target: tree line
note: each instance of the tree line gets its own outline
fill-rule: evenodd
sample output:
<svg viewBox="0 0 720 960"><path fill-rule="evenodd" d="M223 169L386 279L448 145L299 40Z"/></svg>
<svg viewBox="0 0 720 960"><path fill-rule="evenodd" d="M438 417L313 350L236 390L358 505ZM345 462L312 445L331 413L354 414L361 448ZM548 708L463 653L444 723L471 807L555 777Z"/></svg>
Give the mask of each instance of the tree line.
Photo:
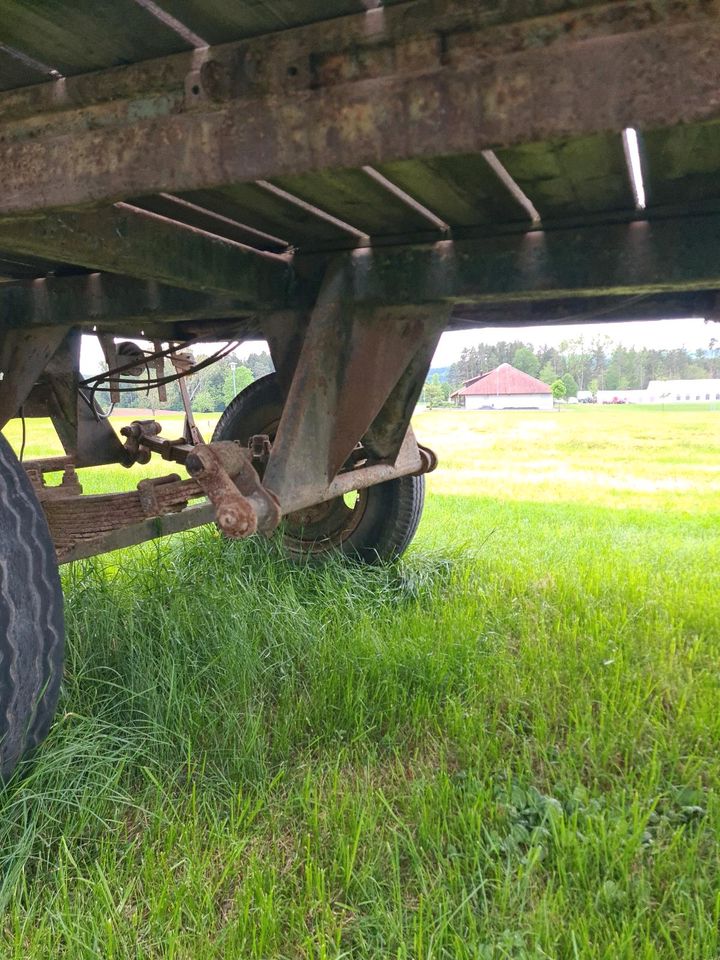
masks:
<svg viewBox="0 0 720 960"><path fill-rule="evenodd" d="M268 351L262 351L249 355L241 361L235 354L231 354L186 379L192 402L193 409L199 413L222 412L238 392L260 377L273 372L274 368ZM156 389L142 389L142 375L138 380L139 391L121 394L120 406L126 408L142 408L176 410L183 410L180 389L177 382L166 385L167 400L161 403ZM108 402L108 394L104 391L98 391L98 397L105 406ZM174 372L170 363L166 362L166 376ZM201 362L206 355L196 354L196 361ZM155 369L150 367L150 376L155 377Z"/></svg>
<svg viewBox="0 0 720 960"><path fill-rule="evenodd" d="M646 389L650 380L715 378L720 376L720 338L710 338L708 346L691 351L684 348L668 350L627 347L614 343L609 336L601 336L588 339L580 337L562 342L558 347L545 346L535 347L518 340L464 348L458 361L436 375L444 393L448 395L470 379L493 370L502 363L507 363L550 385L560 380L566 385L567 396L576 396L578 391Z"/></svg>
<svg viewBox="0 0 720 960"><path fill-rule="evenodd" d="M710 338L707 347L690 351L684 348L668 350L628 348L615 343L607 335L588 339L580 337L562 342L558 347L544 346L536 347L519 340L464 347L458 361L446 368L432 371L424 389L424 400L434 406L448 401L450 394L468 380L492 370L506 362L551 386L561 381L565 388L564 396L573 397L580 391L645 389L650 380L720 378L720 338ZM234 353L191 376L187 381L195 410L200 413L221 412L239 392L256 379L272 372L274 368L268 351L258 351L240 361ZM139 389L137 393L123 393L121 407L182 410L182 400L177 382L167 385L167 401L160 403L156 390ZM107 405L108 397L104 391L97 391L100 401ZM173 371L166 363L166 375ZM195 358L200 361L205 357L199 353Z"/></svg>

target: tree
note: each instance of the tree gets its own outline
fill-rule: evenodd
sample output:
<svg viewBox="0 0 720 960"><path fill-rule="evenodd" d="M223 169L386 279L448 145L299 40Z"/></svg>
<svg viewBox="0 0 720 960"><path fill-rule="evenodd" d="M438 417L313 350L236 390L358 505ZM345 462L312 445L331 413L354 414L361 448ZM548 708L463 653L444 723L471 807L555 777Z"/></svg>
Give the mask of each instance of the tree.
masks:
<svg viewBox="0 0 720 960"><path fill-rule="evenodd" d="M592 341L590 348L591 353L590 360L591 375L596 384L595 388L589 385L589 389L593 392L597 392L598 386L602 389L604 388L604 375L610 353L614 342L605 334L596 336Z"/></svg>
<svg viewBox="0 0 720 960"><path fill-rule="evenodd" d="M560 353L565 359L565 364L568 371L572 373L574 378L580 389L584 389L584 385L586 381L586 372L591 359L591 354L588 352L584 337L582 335L575 339L568 341L563 341L560 346Z"/></svg>
<svg viewBox="0 0 720 960"><path fill-rule="evenodd" d="M620 388L620 371L617 365L613 362L607 369L605 377L605 388L612 391Z"/></svg>
<svg viewBox="0 0 720 960"><path fill-rule="evenodd" d="M708 373L710 378L715 378L717 375L717 369L718 359L720 356L720 341L713 337L712 337L709 342L708 354L710 359L710 363Z"/></svg>
<svg viewBox="0 0 720 960"><path fill-rule="evenodd" d="M244 365L250 370L254 380L274 372L274 366L270 354L266 351L249 354L244 361Z"/></svg>
<svg viewBox="0 0 720 960"><path fill-rule="evenodd" d="M566 389L566 397L576 397L579 389L578 385L571 373L567 372L560 378L564 384Z"/></svg>
<svg viewBox="0 0 720 960"><path fill-rule="evenodd" d="M444 401L443 389L438 376L436 373L426 385L425 388L425 399L428 409L441 405Z"/></svg>
<svg viewBox="0 0 720 960"><path fill-rule="evenodd" d="M517 348L513 355L512 366L534 377L537 377L540 367L539 361L530 347L524 345Z"/></svg>
<svg viewBox="0 0 720 960"><path fill-rule="evenodd" d="M551 386L552 393L554 401L558 401L564 399L566 395L566 386L562 379L556 379Z"/></svg>
<svg viewBox="0 0 720 960"><path fill-rule="evenodd" d="M552 363L548 362L542 367L539 373L539 379L550 386L557 378L557 373Z"/></svg>
<svg viewBox="0 0 720 960"><path fill-rule="evenodd" d="M206 413L219 412L224 409L223 395L208 387L197 392L193 399L193 408L199 413Z"/></svg>
<svg viewBox="0 0 720 960"><path fill-rule="evenodd" d="M226 371L223 387L223 398L226 407L233 400L235 396L247 387L254 379L252 372L246 365L237 365L233 375L232 366Z"/></svg>

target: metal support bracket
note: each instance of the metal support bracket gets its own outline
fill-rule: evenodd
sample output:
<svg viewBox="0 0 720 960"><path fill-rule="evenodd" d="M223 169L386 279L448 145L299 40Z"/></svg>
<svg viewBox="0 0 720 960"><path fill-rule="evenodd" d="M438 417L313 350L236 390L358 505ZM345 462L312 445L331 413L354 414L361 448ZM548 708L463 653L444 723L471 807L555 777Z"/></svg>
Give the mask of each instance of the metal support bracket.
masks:
<svg viewBox="0 0 720 960"><path fill-rule="evenodd" d="M33 486L38 500L42 503L55 499L65 499L69 497L82 495L83 490L76 472L74 463L70 457L50 457L25 461L23 466ZM46 484L45 476L48 474L62 472L61 484L51 485Z"/></svg>
<svg viewBox="0 0 720 960"><path fill-rule="evenodd" d="M29 414L33 416L50 417L66 452L74 461L77 467L84 467L116 463L126 466L130 465L120 439L108 420L91 407L89 398L81 394L79 383L79 364L81 333L77 328L68 333L60 347L47 365L42 378L28 399Z"/></svg>
<svg viewBox="0 0 720 960"><path fill-rule="evenodd" d="M9 420L17 416L31 392L35 384L53 355L57 350L66 334L64 329L41 328L33 330L7 329L0 333L0 428L4 427Z"/></svg>
<svg viewBox="0 0 720 960"><path fill-rule="evenodd" d="M225 535L231 538L243 538L259 532L269 535L277 528L281 517L280 506L276 497L263 487L253 465L251 453L238 443L230 441L196 445L188 456L185 465L188 472L204 491L215 507L218 525Z"/></svg>
<svg viewBox="0 0 720 960"><path fill-rule="evenodd" d="M371 469L380 464L393 468L406 439L408 425L434 350L451 312L447 303L392 307L379 302L357 302L358 267L351 255L337 258L327 270L318 300L312 312L292 378L264 478L265 486L278 497L284 513L327 499L328 491L352 460L355 447L367 435L370 440L364 451L365 468ZM413 435L407 442L415 446L414 455L419 473L421 461ZM297 330L292 326L289 336L296 337Z"/></svg>

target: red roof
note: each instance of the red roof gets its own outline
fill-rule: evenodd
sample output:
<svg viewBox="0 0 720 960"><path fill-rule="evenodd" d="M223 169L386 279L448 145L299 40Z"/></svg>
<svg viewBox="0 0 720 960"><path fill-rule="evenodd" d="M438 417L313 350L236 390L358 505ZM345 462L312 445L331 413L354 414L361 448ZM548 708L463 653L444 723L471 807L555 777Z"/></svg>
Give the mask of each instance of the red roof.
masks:
<svg viewBox="0 0 720 960"><path fill-rule="evenodd" d="M547 394L553 393L550 386L526 373L519 370L507 363L503 363L493 371L465 382L464 386L454 393L453 396L471 396Z"/></svg>

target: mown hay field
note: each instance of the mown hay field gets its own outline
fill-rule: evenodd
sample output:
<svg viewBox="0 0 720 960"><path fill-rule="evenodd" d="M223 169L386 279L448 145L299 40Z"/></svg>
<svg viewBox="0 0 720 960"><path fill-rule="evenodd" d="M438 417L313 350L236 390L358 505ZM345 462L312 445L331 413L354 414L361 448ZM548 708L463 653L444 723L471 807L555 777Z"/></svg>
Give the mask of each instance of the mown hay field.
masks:
<svg viewBox="0 0 720 960"><path fill-rule="evenodd" d="M431 411L416 417L416 433L441 454L418 537L403 562L385 569L358 569L340 562L320 570L294 567L263 543L223 543L212 528L64 570L70 648L58 722L38 756L0 794L0 956L11 958L423 958L580 958L709 960L720 956L720 755L720 411L568 406L552 413ZM136 474L118 469L86 476L86 493L137 482ZM50 431L31 422L26 455L51 452ZM12 423L7 434L19 444L19 426Z"/></svg>

